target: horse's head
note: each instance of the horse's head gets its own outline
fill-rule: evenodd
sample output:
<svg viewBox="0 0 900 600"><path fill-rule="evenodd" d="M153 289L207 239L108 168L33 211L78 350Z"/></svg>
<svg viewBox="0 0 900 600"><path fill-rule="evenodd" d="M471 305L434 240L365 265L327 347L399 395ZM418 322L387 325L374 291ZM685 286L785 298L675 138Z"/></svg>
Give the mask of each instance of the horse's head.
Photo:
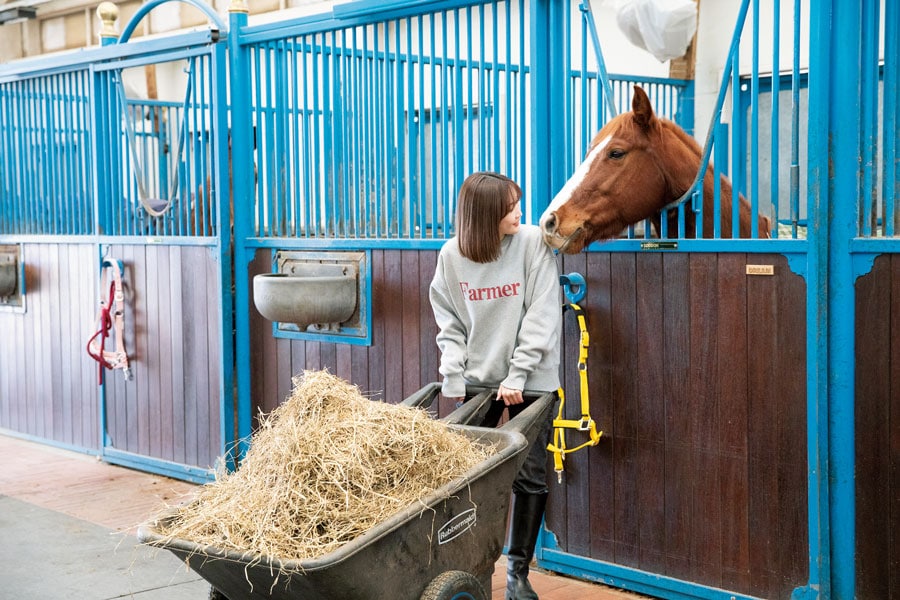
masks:
<svg viewBox="0 0 900 600"><path fill-rule="evenodd" d="M635 85L631 111L615 117L599 131L591 142L586 157L553 200L539 221L547 245L567 253L576 253L592 242L617 236L628 226L654 216L658 219L659 211L686 191L692 185L700 162L701 152L699 145L673 122L656 117L646 93Z"/></svg>

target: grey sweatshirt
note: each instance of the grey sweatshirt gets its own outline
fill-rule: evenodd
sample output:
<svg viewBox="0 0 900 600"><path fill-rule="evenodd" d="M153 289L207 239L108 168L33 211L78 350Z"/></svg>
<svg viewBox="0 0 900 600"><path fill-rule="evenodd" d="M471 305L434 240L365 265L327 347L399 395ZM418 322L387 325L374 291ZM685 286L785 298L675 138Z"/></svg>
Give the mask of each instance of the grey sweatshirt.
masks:
<svg viewBox="0 0 900 600"><path fill-rule="evenodd" d="M464 397L466 384L491 387L502 386L513 389L539 391L556 391L559 386L559 343L561 324L561 305L558 267L553 253L542 241L540 231L536 226L523 224L516 235L507 235L501 242L501 256L491 263L476 263L462 256L455 237L447 241L441 249L430 291L430 299L439 331L436 340L441 353L440 372L443 377L442 392L447 397Z"/></svg>

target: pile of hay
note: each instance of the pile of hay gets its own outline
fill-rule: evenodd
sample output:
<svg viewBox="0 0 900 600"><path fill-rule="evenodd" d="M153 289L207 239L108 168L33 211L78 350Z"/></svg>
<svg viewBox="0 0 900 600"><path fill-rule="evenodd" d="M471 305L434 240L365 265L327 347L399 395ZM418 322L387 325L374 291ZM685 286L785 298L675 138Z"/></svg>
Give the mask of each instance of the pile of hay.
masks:
<svg viewBox="0 0 900 600"><path fill-rule="evenodd" d="M176 510L176 518L157 521L156 531L166 537L158 545L177 537L207 546L288 560L305 560L327 554L458 477L488 457L493 449L472 441L431 418L426 411L368 400L355 387L325 371L308 371L295 379L291 397L263 419L240 468L203 487L192 501Z"/></svg>

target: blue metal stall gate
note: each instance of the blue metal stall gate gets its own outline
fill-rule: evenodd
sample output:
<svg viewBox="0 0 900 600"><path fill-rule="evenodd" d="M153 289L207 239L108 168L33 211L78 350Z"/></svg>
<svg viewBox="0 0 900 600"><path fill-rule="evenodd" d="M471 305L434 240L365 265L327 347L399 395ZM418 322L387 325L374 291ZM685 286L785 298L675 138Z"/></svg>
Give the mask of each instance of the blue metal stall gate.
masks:
<svg viewBox="0 0 900 600"><path fill-rule="evenodd" d="M91 259L81 275L96 282L102 256L123 257L135 294L132 342L138 362L134 382L108 376L99 391L79 375L79 387L99 411L83 417L82 433L59 434L41 423L49 415L61 423L74 417L64 397L37 412L10 400L22 375L38 378L32 366L4 361L2 428L127 464L201 481L252 430L250 265L261 251L434 251L452 232L453 196L464 174L475 169L501 169L524 184L526 220L533 222L579 160L590 136L612 113L627 108L627 90L609 83L588 7L551 0L358 2L338 6L324 15L249 27L245 5L234 3L227 27L206 4L187 0L208 14L211 29L160 39L131 41L134 26L163 0L145 4L116 43L78 54L13 63L0 69L0 183L0 244L21 245L33 306L0 313L17 339L68 336L76 342L28 349L49 365L77 352L90 331L56 328L60 313L31 322L32 314L77 289L75 275L44 279L44 267L68 252ZM767 18L759 1L740 3L724 78L713 109L705 155L754 205L781 224L773 240L684 239L683 228L662 235L679 240L677 252L782 253L807 285L808 585L795 589L794 598L855 598L857 570L854 405L854 284L881 254L896 254L899 9L890 2L773 3ZM556 551L549 536L540 555L541 565L667 597L735 598L732 592ZM188 76L176 99L135 99L123 88L129 70L176 62ZM659 110L694 130L691 84L644 80ZM37 404L64 391L86 367L82 356L24 395ZM640 252L649 227L603 246L603 252ZM792 24L792 56L780 56L782 12ZM790 85L791 116L782 119L779 90ZM759 32L767 21L773 32L771 48L763 48ZM760 69L759 56L770 52L773 76ZM15 339L2 352L16 354ZM759 166L768 157L768 175Z"/></svg>

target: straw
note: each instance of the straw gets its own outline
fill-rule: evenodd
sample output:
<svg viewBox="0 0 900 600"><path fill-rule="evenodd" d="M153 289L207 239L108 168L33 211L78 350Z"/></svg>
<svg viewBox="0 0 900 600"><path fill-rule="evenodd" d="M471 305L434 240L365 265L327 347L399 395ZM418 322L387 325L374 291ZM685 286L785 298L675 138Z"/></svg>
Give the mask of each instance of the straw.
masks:
<svg viewBox="0 0 900 600"><path fill-rule="evenodd" d="M307 371L293 380L294 388L289 398L267 416L263 415L246 456L238 469L203 487L191 502L175 509L174 518L160 519L153 524L164 539L153 544L164 545L173 538L191 541L201 545L288 560L305 560L329 553L470 470L494 451L432 419L425 410L370 400L362 396L358 388L324 371Z"/></svg>

